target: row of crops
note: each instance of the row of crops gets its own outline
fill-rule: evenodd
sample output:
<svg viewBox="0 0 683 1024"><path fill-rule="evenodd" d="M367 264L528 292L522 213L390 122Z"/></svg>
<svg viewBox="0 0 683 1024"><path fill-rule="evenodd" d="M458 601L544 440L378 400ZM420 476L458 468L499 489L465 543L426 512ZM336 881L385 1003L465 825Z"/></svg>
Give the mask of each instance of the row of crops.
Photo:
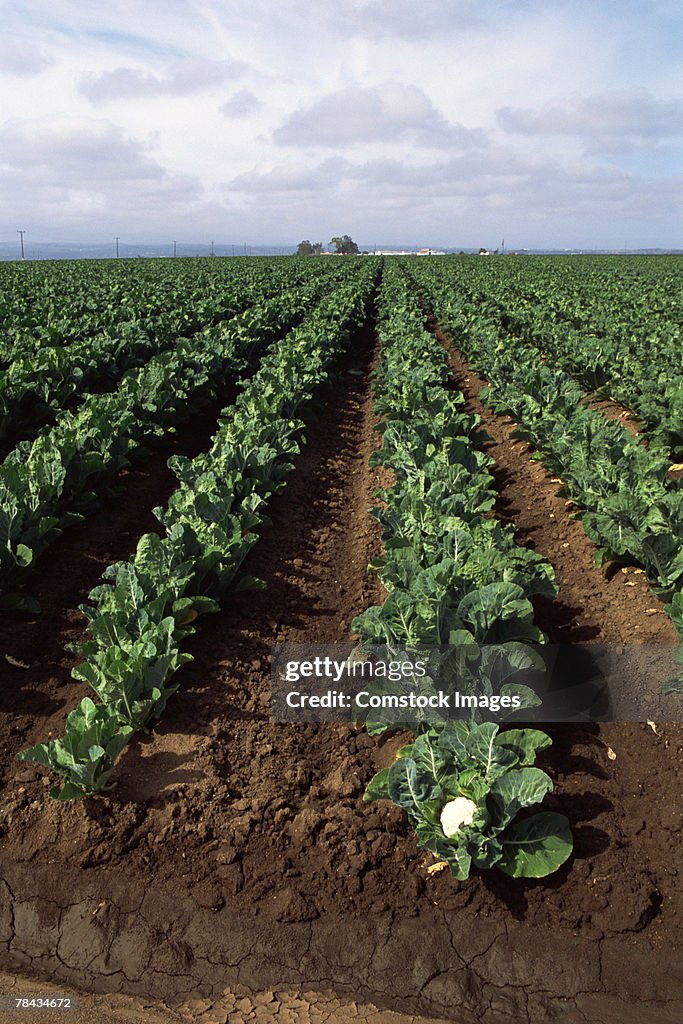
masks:
<svg viewBox="0 0 683 1024"><path fill-rule="evenodd" d="M524 688L507 682L499 650L517 671L534 665L533 645L546 642L534 619L532 598L557 594L549 561L515 542L515 527L492 516L497 493L479 425L449 381L446 352L426 323L431 311L488 383L486 402L511 416L578 508L600 558L640 564L683 634L683 498L670 469L676 446L676 388L660 387L646 446L586 403L586 387L599 385L599 372L587 373L613 351L632 353L620 381L637 411L639 372L661 370L672 357L678 301L673 286L655 275L649 285L662 301L652 309L652 354L642 343L642 305L621 319L607 316L609 280L596 276L600 360L581 362L579 344L596 349L584 335L585 270L553 279L546 265L505 263L455 259L393 262L266 260L230 263L164 265L156 277L148 264L88 268L91 280L18 266L5 270L7 289L0 309L3 412L0 439L18 438L0 466L0 607L37 612L29 587L41 555L67 525L93 512L130 460L231 386L236 399L222 410L209 449L192 460L175 456L169 463L179 482L166 507L154 510L161 529L142 537L130 559L110 566L84 608L89 630L73 677L92 690L68 716L63 735L38 744L19 756L46 765L61 777L51 795L65 800L103 790L131 736L160 717L178 685L177 671L189 658L186 647L197 617L217 610L226 593L253 583L240 568L258 538L270 497L283 485L313 417L316 394L376 307L381 356L371 389L382 437L372 463L392 472L394 483L378 493L383 552L375 566L388 595L383 605L360 610L352 628L366 647L467 649L479 663L477 685L487 692L524 694ZM557 869L572 852L567 818L549 811L526 812L552 789L551 779L533 763L551 740L536 729L505 729L475 721L418 724L415 739L368 787L367 799L390 799L405 810L421 846L446 861L457 878L494 865L512 875L540 877ZM33 382L25 371L32 347L36 355ZM369 722L372 734L387 727Z"/></svg>
<svg viewBox="0 0 683 1024"><path fill-rule="evenodd" d="M369 263L354 273L342 273L347 281L332 290L296 328L266 350L254 375L243 386L234 405L222 409L211 449L192 460L176 457L169 462L180 483L166 507L154 511L165 533L143 535L131 560L113 565L104 573L104 583L90 594L93 606L84 607L90 639L78 649L84 660L74 671L74 677L90 685L99 702L86 696L68 717L64 736L33 747L19 756L46 765L59 773L63 781L51 794L68 800L103 788L118 756L134 732L160 716L177 685L173 676L189 656L181 649L199 615L216 610L227 589L248 584L249 578L236 579L241 564L258 537L257 528L264 520L266 504L292 467L290 459L297 454L314 393L328 378L335 360L364 319L376 268Z"/></svg>
<svg viewBox="0 0 683 1024"><path fill-rule="evenodd" d="M620 401L636 414L651 443L674 455L683 453L683 371L680 360L680 332L683 319L683 299L680 286L680 262L677 258L613 260L582 258L534 258L491 263L485 260L463 262L449 261L448 267L420 267L422 282L439 281L449 286L451 299L475 310L484 323L496 323L518 350L533 348L550 364L569 373L589 392Z"/></svg>
<svg viewBox="0 0 683 1024"><path fill-rule="evenodd" d="M59 411L55 403L55 423L42 428L34 439L20 441L0 465L0 535L4 539L0 552L0 608L39 610L24 584L35 569L38 558L67 525L96 509L98 500L135 452L202 408L217 395L219 389L253 366L265 344L298 323L330 284L330 276L301 280L301 272L295 268L294 274L282 273L274 289L272 277L261 269L258 288L253 280L231 283L235 294L227 308L230 316L187 337L176 335L171 349L149 357L143 365L127 370L113 389L102 393L91 393L82 379L76 407ZM39 368L31 385L47 396L51 378L41 380ZM72 345L63 350L65 360L71 359ZM51 391L51 403L58 401Z"/></svg>
<svg viewBox="0 0 683 1024"><path fill-rule="evenodd" d="M378 493L384 504L373 511L382 526L383 555L376 565L388 596L382 606L370 608L354 620L352 627L367 645L387 645L392 651L436 646L466 649L474 660L484 659L478 686L491 693L502 656L524 666L524 642L543 642L544 636L533 623L532 595L554 596L553 569L544 558L514 544L514 529L485 516L496 500L489 458L476 449L478 420L462 411L463 397L447 389L446 353L426 329L417 296L397 267L386 269L379 302L382 354L374 385L375 411L380 415L383 444L372 462L394 472L395 484ZM421 846L445 861L457 878L466 879L473 865L481 870L496 866L510 875L540 877L555 871L571 854L572 840L567 818L548 811L518 818L520 811L541 801L552 787L548 774L533 765L538 751L550 746L550 737L536 729L499 729L496 724L458 721L420 725L415 742L403 748L394 764L380 772L369 785L365 799L390 799L404 810ZM387 727L375 722L370 731L378 734ZM500 693L512 692L514 686L502 684Z"/></svg>
<svg viewBox="0 0 683 1024"><path fill-rule="evenodd" d="M640 370L668 380L672 387L659 389L662 418L648 434L650 442L647 446L618 421L610 420L586 403L587 393L576 378L584 375L565 369L554 353L561 345L557 338L567 338L567 350L576 339L576 330L563 324L545 330L540 322L532 328L533 344L510 328L514 318L506 313L506 291L491 284L492 299L485 305L466 279L462 265L440 267L433 264L414 276L426 307L434 314L473 367L489 384L481 396L494 410L511 415L517 423L516 435L529 440L544 465L562 480L563 494L578 507L585 531L597 547L597 561L643 566L656 596L660 598L679 633L683 636L683 490L680 480L671 474L669 442L674 446L675 432L667 431L665 446L659 426L672 419L681 427L677 403L683 392L683 377L677 377L680 345L680 288L669 281L670 302L651 314L640 305L641 321L633 319L634 311L624 317L626 326L612 328L611 345L627 350L624 334L637 332L638 345L646 330L652 330L653 368ZM536 280L532 273L526 283L528 293L535 284L537 305L542 305L548 287L545 275ZM619 323L619 293L612 282L610 326ZM618 372L609 381L610 396L626 385ZM581 343L586 359L594 347L590 336ZM594 291L588 287L583 302L590 305ZM671 683L672 689L681 687L680 679ZM666 285L658 280L657 289L666 291Z"/></svg>
<svg viewBox="0 0 683 1024"><path fill-rule="evenodd" d="M101 265L42 266L39 271L31 264L5 267L0 278L3 288L0 309L0 445L5 454L13 442L34 436L43 425L51 422L66 405L75 408L85 394L112 390L128 370L145 364L153 356L175 347L179 338L190 339L199 332L225 321L269 293L273 283L267 269L260 264L235 271L226 278L223 274L209 275L186 260L156 269L146 265L116 264L103 270Z"/></svg>

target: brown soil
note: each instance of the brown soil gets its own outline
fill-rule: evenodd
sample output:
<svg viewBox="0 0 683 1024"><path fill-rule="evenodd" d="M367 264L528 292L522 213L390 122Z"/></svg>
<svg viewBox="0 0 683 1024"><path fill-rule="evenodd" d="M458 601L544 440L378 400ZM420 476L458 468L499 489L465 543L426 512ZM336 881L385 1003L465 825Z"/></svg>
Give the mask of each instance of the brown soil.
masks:
<svg viewBox="0 0 683 1024"><path fill-rule="evenodd" d="M596 548L584 532L580 519L571 517L576 507L561 496L562 481L551 476L539 462L531 445L512 436L517 423L510 417L497 415L478 398L485 383L468 365L460 353L451 347L449 357L455 383L465 396L468 411L479 415L490 441L483 447L496 463L491 469L499 496L495 509L497 518L517 525L516 541L543 554L554 566L559 592L556 600L537 599L536 604L536 621L553 643L647 643L677 644L678 635L661 602L653 595L645 574L632 568L620 572L609 566L598 569L595 563ZM438 330L437 335L448 344L447 336Z"/></svg>
<svg viewBox="0 0 683 1024"><path fill-rule="evenodd" d="M195 456L209 445L221 409L235 399L235 387L227 386L210 406L135 458L130 467L118 473L114 494L82 521L67 528L42 557L26 588L38 600L43 612L33 618L19 613L6 613L0 622L0 713L10 712L12 744L7 748L5 731L0 731L0 771L4 772L12 751L26 745L23 736L45 736L55 713L55 729L61 728L66 710L78 702L70 672L78 659L64 650L65 645L85 640L85 621L78 609L99 582L101 574L110 563L129 557L141 535L160 528L152 510L166 504L178 480L166 464L171 455Z"/></svg>
<svg viewBox="0 0 683 1024"><path fill-rule="evenodd" d="M619 422L634 437L642 437L644 432L643 428L635 414L628 408L613 399L598 397L588 393L583 403L590 408L601 413L606 419ZM643 437L643 443L647 445L647 438Z"/></svg>
<svg viewBox="0 0 683 1024"><path fill-rule="evenodd" d="M96 995L14 977L0 973L0 992L20 998L42 996L58 998L68 995L78 999L78 1008L59 1016L70 1024L256 1024L265 1020L278 1024L399 1024L446 1024L443 1020L401 1014L391 1011L383 1011L372 1005L340 999L332 992L275 990L255 991L245 986L226 988L218 998L206 999L197 998L172 1006L159 1000L143 1000L118 994ZM16 1011L0 1012L0 1021L15 1022L19 1019L24 1024L42 1024L55 1019L55 1014L23 1009L18 1019Z"/></svg>
<svg viewBox="0 0 683 1024"><path fill-rule="evenodd" d="M203 621L191 647L196 660L182 670L182 686L160 724L125 752L111 794L68 806L46 801L41 770L10 762L0 817L0 945L13 969L99 992L121 992L161 1000L177 1011L191 999L219 1001L227 987L327 992L407 1013L432 1014L460 1024L577 1023L675 1024L683 1009L680 961L681 886L675 870L681 825L673 797L680 786L682 734L676 727L552 728L555 742L544 763L559 785L547 805L568 814L575 834L575 856L554 877L539 881L510 880L494 871L457 884L447 873L426 874L430 858L419 851L396 807L361 803L362 789L378 766L388 762L397 741L376 742L362 732L335 726L274 726L269 720L269 659L271 643L348 641L353 615L382 598L379 582L365 568L379 548L378 527L367 515L379 478L366 462L376 443L367 381L373 339L367 332L343 363L287 485L272 504L272 520L244 568L266 580L267 589L235 595L219 614ZM47 672L15 669L2 693L2 735L6 756L63 723L64 712L82 696L55 647L78 628L76 620L58 615L38 660L54 666ZM592 637L602 620L612 618L611 594L582 604L577 584L563 599L581 612L578 627ZM70 566L75 594L91 585L80 578L88 562L83 554ZM650 618L634 611L629 622L647 631ZM36 671L39 683L29 713L24 708ZM14 636L18 650L27 651L18 624ZM332 1007L321 1020L345 1020Z"/></svg>
<svg viewBox="0 0 683 1024"><path fill-rule="evenodd" d="M649 437L637 417L630 409L611 399L604 399L588 395L584 404L601 413L609 420L618 421L634 437L639 439L645 448L649 447ZM683 475L683 466L679 463L673 463L667 474L669 480L679 480Z"/></svg>

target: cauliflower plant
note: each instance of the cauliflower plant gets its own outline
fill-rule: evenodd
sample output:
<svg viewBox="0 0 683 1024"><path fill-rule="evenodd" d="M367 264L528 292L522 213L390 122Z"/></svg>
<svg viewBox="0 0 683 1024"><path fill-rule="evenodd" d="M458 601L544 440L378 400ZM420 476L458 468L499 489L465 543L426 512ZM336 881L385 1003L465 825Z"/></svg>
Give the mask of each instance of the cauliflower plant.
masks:
<svg viewBox="0 0 683 1024"><path fill-rule="evenodd" d="M471 799L464 797L458 797L445 804L442 810L440 820L445 837L450 838L458 833L462 826L471 824L477 809L477 804Z"/></svg>

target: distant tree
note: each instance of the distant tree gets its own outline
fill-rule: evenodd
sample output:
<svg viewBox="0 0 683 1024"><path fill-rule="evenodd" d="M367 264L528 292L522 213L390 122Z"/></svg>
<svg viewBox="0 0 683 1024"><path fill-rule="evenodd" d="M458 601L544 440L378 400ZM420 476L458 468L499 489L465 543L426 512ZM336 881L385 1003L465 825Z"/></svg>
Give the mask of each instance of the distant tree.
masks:
<svg viewBox="0 0 683 1024"><path fill-rule="evenodd" d="M330 244L335 245L335 250L337 254L348 255L355 255L359 254L359 249L356 243L347 234L339 237L332 237Z"/></svg>
<svg viewBox="0 0 683 1024"><path fill-rule="evenodd" d="M310 242L310 240L303 240L298 245L296 255L301 256L309 256L318 255L322 249L322 245L318 243L315 245Z"/></svg>

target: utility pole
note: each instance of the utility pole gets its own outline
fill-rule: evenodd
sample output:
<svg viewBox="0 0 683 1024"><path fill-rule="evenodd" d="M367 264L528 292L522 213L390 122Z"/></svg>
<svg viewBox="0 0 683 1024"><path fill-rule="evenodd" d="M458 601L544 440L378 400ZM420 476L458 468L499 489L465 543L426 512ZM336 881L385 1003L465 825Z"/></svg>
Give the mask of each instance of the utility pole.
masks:
<svg viewBox="0 0 683 1024"><path fill-rule="evenodd" d="M501 245L502 251L502 255L506 254L505 253L505 241L503 238Z"/></svg>
<svg viewBox="0 0 683 1024"><path fill-rule="evenodd" d="M247 246L246 242L243 243L244 247L244 254L246 257L247 253Z"/></svg>
<svg viewBox="0 0 683 1024"><path fill-rule="evenodd" d="M236 256L235 255L235 247L233 243L232 245L232 257Z"/></svg>
<svg viewBox="0 0 683 1024"><path fill-rule="evenodd" d="M211 244L211 255L212 257L215 256L214 246L214 242L212 239Z"/></svg>
<svg viewBox="0 0 683 1024"><path fill-rule="evenodd" d="M23 260L25 259L24 244L24 235L25 231L18 229L17 233L20 235L21 253L21 259Z"/></svg>
<svg viewBox="0 0 683 1024"><path fill-rule="evenodd" d="M115 238L116 248L116 257L118 260L119 256L119 242L120 236L116 236Z"/></svg>
<svg viewBox="0 0 683 1024"><path fill-rule="evenodd" d="M173 257L175 258L177 255L177 243L174 239L173 244Z"/></svg>

